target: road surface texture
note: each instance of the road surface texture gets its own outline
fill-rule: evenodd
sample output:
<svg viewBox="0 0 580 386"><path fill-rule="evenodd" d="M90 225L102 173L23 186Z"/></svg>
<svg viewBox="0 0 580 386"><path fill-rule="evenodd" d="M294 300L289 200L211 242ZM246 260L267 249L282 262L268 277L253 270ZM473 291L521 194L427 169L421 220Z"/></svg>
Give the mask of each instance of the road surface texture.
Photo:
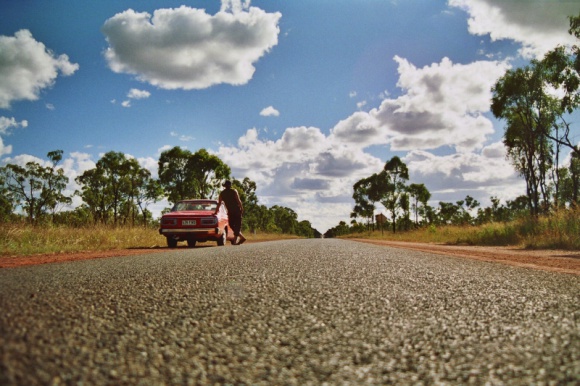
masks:
<svg viewBox="0 0 580 386"><path fill-rule="evenodd" d="M0 269L0 385L68 384L179 384L317 385L323 384L488 384L493 385L576 384L580 382L580 276L548 272L335 239L266 242L240 246L181 249L164 253Z"/></svg>

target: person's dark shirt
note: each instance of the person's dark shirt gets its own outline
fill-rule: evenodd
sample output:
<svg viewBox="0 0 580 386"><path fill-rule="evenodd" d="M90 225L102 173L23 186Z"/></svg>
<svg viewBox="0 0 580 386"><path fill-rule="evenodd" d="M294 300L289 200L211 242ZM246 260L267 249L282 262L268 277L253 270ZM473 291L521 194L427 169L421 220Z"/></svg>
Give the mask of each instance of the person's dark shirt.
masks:
<svg viewBox="0 0 580 386"><path fill-rule="evenodd" d="M221 192L221 198L225 205L229 214L240 215L241 213L241 209L238 203L238 195L236 190L229 188L231 189L226 189Z"/></svg>

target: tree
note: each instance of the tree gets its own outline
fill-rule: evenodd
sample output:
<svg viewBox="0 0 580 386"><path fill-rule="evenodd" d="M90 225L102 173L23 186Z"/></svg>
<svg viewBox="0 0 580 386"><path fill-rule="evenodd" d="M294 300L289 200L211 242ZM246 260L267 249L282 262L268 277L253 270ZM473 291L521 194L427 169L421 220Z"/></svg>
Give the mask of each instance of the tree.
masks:
<svg viewBox="0 0 580 386"><path fill-rule="evenodd" d="M47 155L51 162L50 166L45 167L34 161L28 162L24 167L10 163L1 169L2 178L4 182L6 191L9 197L14 200L15 205L21 207L27 215L29 222L34 224L49 211L55 213L59 204L71 204L71 199L63 193L69 180L64 174L63 168L56 168L62 157L62 149L48 153Z"/></svg>
<svg viewBox="0 0 580 386"><path fill-rule="evenodd" d="M280 229L282 233L287 234L296 234L297 218L297 214L292 209L275 205L270 208L271 213L272 212L275 223Z"/></svg>
<svg viewBox="0 0 580 386"><path fill-rule="evenodd" d="M210 155L204 148L193 154L189 151L176 146L169 150L162 152L158 163L159 167L159 181L165 192L169 201L173 204L181 200L194 197L201 198L213 198L216 194L223 182L230 177L231 169L225 164L215 155Z"/></svg>
<svg viewBox="0 0 580 386"><path fill-rule="evenodd" d="M14 208L14 200L12 195L8 189L6 185L5 178L3 171L3 169L0 169L0 222L8 222L12 215Z"/></svg>
<svg viewBox="0 0 580 386"><path fill-rule="evenodd" d="M561 183L560 189L557 190L556 194L558 195L557 202L563 207L567 205L572 206L578 205L580 192L580 155L573 153L570 160L570 165L559 169L558 172Z"/></svg>
<svg viewBox="0 0 580 386"><path fill-rule="evenodd" d="M136 217L140 211L146 224L148 215L147 204L158 200L163 192L158 182L152 178L149 171L141 167L136 159L126 157L123 153L111 151L103 155L94 168L86 171L75 180L81 185L81 191L76 193L83 198L85 206L91 214L95 222L107 223L112 214L114 224L127 223L135 224Z"/></svg>
<svg viewBox="0 0 580 386"><path fill-rule="evenodd" d="M367 223L374 220L375 203L380 201L385 195L389 186L388 176L384 170L379 173L372 174L370 177L364 178L356 182L353 186L353 198L355 201L355 205L350 217L355 219L359 217L367 219Z"/></svg>
<svg viewBox="0 0 580 386"><path fill-rule="evenodd" d="M542 61L546 69L546 78L550 85L563 91L564 95L560 101L562 110L571 113L580 105L580 48L577 44L569 47L560 45L547 53ZM580 40L580 15L569 18L570 22L569 34ZM578 147L573 145L569 140L564 142L578 153Z"/></svg>
<svg viewBox="0 0 580 386"><path fill-rule="evenodd" d="M408 192L412 199L413 199L412 208L414 212L415 220L415 225L419 224L418 220L418 216L420 213L424 219L426 216L425 210L427 206L427 203L431 197L431 194L428 190L424 184L411 184L408 188ZM418 205L421 204L421 207Z"/></svg>
<svg viewBox="0 0 580 386"><path fill-rule="evenodd" d="M258 205L258 199L256 193L257 186L255 182L246 177L241 181L233 178L232 187L238 191L244 210L244 220L243 224L244 228L248 229L252 232L255 232L259 224L259 217L260 213Z"/></svg>
<svg viewBox="0 0 580 386"><path fill-rule="evenodd" d="M130 162L123 153L111 151L103 155L96 165L97 169L102 170L106 183L105 189L110 198L110 208L113 212L113 221L116 226L118 224L119 216L122 207L126 201L126 197L130 196L131 192L131 188L127 176L131 167Z"/></svg>
<svg viewBox="0 0 580 386"><path fill-rule="evenodd" d="M147 227L148 221L148 216L150 213L147 209L149 203L156 202L163 196L163 190L158 180L152 178L149 170L142 168L137 171L134 188L135 193L134 194L135 201L141 212L143 217L143 225Z"/></svg>
<svg viewBox="0 0 580 386"><path fill-rule="evenodd" d="M107 188L108 184L103 168L93 168L84 172L76 178L76 182L81 186L81 190L75 193L83 199L84 205L91 214L94 222L96 223L100 222L104 224L108 223L109 210L111 203L111 197L108 192Z"/></svg>
<svg viewBox="0 0 580 386"><path fill-rule="evenodd" d="M72 203L72 199L63 193L69 180L64 174L64 170L61 168L56 169L62 158L63 150L56 150L48 153L47 156L51 162L51 165L45 168L46 189L41 192L42 201L46 203L47 209L51 212L53 222L56 213L60 205L69 205Z"/></svg>
<svg viewBox="0 0 580 386"><path fill-rule="evenodd" d="M517 171L525 178L530 213L535 216L547 211L552 193L545 177L550 172L553 179L554 199L559 200L560 174L558 165L561 146L566 146L575 154L580 155L580 147L572 142L571 128L566 115L573 113L580 105L580 48L577 44L570 47L559 46L547 53L541 61L534 60L526 67L508 71L496 84L493 90L492 112L496 117L507 121L504 143L508 149L508 155ZM569 33L580 40L580 15L570 18ZM559 90L562 96L557 96L553 89Z"/></svg>
<svg viewBox="0 0 580 386"><path fill-rule="evenodd" d="M230 178L231 170L219 157L209 154L205 149L201 149L190 156L187 167L190 169L194 179L194 185L196 189L195 194L201 198L211 198L216 197L226 179Z"/></svg>
<svg viewBox="0 0 580 386"><path fill-rule="evenodd" d="M554 98L548 95L545 90L545 74L542 64L533 60L531 65L526 67L507 71L505 75L499 79L493 89L492 110L495 117L508 121L504 137L504 143L508 151L508 155L517 171L525 178L530 211L532 215L536 216L547 209L549 198L546 176L553 163L553 148L549 140L550 133L555 124L559 108Z"/></svg>
<svg viewBox="0 0 580 386"><path fill-rule="evenodd" d="M387 184L386 189L382 190L381 200L380 201L386 209L391 215L393 233L396 233L396 226L399 209L402 209L405 213L405 206L408 207L408 199L402 197L407 194L405 183L409 178L407 165L401 161L399 157L395 156L385 164L384 168Z"/></svg>

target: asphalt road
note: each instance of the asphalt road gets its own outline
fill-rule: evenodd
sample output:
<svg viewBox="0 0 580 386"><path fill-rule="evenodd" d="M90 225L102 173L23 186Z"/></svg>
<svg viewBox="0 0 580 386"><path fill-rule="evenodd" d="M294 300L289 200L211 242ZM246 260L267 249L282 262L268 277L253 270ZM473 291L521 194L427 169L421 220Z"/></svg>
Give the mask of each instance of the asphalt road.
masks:
<svg viewBox="0 0 580 386"><path fill-rule="evenodd" d="M84 261L0 270L0 385L91 384L251 384L276 385L341 384L580 384L580 277L441 256L339 240L294 240L232 246L173 250L166 253Z"/></svg>

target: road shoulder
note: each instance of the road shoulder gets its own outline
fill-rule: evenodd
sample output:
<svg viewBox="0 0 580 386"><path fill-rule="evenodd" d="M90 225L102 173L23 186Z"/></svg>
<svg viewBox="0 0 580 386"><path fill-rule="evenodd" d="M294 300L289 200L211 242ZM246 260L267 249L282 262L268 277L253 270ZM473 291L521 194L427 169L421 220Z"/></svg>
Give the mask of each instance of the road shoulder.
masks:
<svg viewBox="0 0 580 386"><path fill-rule="evenodd" d="M408 249L461 258L466 258L483 261L505 264L509 265L569 274L580 275L580 251L552 250L528 250L515 247L460 246L420 243L364 239L348 239L354 241L399 248Z"/></svg>

